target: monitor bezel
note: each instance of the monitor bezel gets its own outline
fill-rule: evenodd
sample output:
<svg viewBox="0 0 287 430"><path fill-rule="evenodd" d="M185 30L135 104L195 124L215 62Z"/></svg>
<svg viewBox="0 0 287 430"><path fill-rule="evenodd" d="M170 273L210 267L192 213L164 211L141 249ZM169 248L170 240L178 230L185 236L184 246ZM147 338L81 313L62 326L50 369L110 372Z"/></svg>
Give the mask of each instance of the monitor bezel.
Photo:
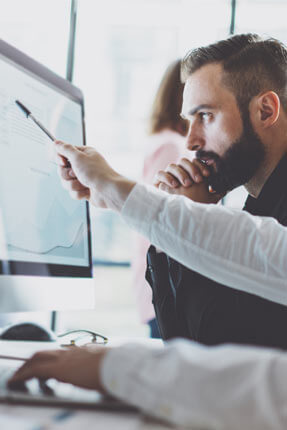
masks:
<svg viewBox="0 0 287 430"><path fill-rule="evenodd" d="M59 91L72 100L80 104L82 116L83 144L86 145L85 120L84 99L82 91L77 87L51 70L0 38L0 59L14 65L19 69L32 75L40 81L49 85L54 89ZM92 278L93 274L92 265L91 223L90 222L89 203L85 201L86 209L86 214L88 245L88 266L70 265L24 261L8 260L2 261L0 265L0 275L7 274L7 266L11 275L22 275L42 277L51 277Z"/></svg>

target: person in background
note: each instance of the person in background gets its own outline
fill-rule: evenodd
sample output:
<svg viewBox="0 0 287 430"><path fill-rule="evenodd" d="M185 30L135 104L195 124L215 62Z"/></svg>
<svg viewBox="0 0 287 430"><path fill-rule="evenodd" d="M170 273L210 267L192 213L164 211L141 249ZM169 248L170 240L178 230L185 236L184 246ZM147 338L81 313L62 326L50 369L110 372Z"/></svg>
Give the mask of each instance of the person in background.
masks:
<svg viewBox="0 0 287 430"><path fill-rule="evenodd" d="M142 180L148 184L152 184L157 171L165 169L172 162L177 162L184 154L184 143L188 128L186 121L180 117L182 102L182 97L184 85L181 81L181 60L178 59L169 64L162 78L154 99L148 124L148 131L149 135L146 142L147 146L146 155L144 159L142 175ZM152 302L152 290L145 279L146 263L146 257L147 251L150 245L149 241L142 236L135 233L135 247L134 256L132 260L133 280L141 321L148 324L150 328L150 336L154 338L160 337L158 327Z"/></svg>

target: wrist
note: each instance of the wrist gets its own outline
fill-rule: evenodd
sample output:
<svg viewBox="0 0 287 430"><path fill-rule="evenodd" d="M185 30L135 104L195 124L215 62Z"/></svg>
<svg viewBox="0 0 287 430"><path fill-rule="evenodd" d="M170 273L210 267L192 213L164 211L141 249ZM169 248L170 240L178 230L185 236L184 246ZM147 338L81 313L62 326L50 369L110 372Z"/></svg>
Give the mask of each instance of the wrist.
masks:
<svg viewBox="0 0 287 430"><path fill-rule="evenodd" d="M104 346L102 349L97 352L97 364L96 379L97 377L96 385L96 389L103 394L107 394L108 392L105 387L103 383L102 373L103 373L102 369L105 358L110 349L112 348Z"/></svg>
<svg viewBox="0 0 287 430"><path fill-rule="evenodd" d="M101 182L100 191L98 186L94 193L100 192L100 197L104 202L106 208L113 210L117 212L120 212L127 198L134 186L135 186L136 182L131 180L116 173L114 173L106 180Z"/></svg>

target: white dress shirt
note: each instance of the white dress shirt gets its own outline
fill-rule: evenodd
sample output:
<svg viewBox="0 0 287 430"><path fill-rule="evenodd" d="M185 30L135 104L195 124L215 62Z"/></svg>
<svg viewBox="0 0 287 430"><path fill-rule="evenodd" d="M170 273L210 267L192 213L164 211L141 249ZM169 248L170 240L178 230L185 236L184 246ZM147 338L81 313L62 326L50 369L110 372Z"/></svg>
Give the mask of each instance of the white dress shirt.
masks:
<svg viewBox="0 0 287 430"><path fill-rule="evenodd" d="M102 363L101 372L102 381L107 390L118 397L128 401L145 411L175 424L188 427L229 430L287 430L287 353L272 349L230 345L211 347L202 346L190 341L178 340L170 342L162 349L136 344L124 345L109 351ZM271 218L254 217L245 212L216 205L197 204L183 197L171 196L145 185L137 184L131 192L122 210L122 215L129 225L147 237L154 244L189 268L228 286L255 294L279 303L287 304L287 229Z"/></svg>
<svg viewBox="0 0 287 430"><path fill-rule="evenodd" d="M222 284L257 295L275 302L287 305L287 228L281 225L273 218L253 216L241 210L228 208L218 205L196 203L184 197L171 195L160 191L151 186L141 184L137 184L129 194L121 213L128 225L147 237L153 245L157 246L173 258L189 268Z"/></svg>
<svg viewBox="0 0 287 430"><path fill-rule="evenodd" d="M109 350L102 363L101 374L103 384L110 393L138 407L145 412L179 426L194 428L218 430L286 430L287 426L287 354L274 349L228 345L212 347L203 346L187 340L176 340L167 343L165 347L161 349L137 343L122 346Z"/></svg>

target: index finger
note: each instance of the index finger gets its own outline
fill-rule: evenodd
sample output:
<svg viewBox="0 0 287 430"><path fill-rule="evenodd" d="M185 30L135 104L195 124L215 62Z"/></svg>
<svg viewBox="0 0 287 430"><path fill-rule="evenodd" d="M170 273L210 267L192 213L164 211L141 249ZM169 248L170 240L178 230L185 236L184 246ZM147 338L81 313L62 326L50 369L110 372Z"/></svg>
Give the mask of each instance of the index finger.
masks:
<svg viewBox="0 0 287 430"><path fill-rule="evenodd" d="M51 369L51 363L54 362L55 356L56 351L43 351L35 354L22 365L14 374L8 381L8 385L18 382L24 381L35 377L39 378L48 379L50 374L49 370Z"/></svg>
<svg viewBox="0 0 287 430"><path fill-rule="evenodd" d="M54 141L56 153L63 158L61 159L66 159L67 161L69 160L73 162L75 159L76 155L80 152L79 149L72 145L61 141Z"/></svg>
<svg viewBox="0 0 287 430"><path fill-rule="evenodd" d="M191 161L190 160L186 158L182 158L179 162L179 166L180 164L188 173L193 180L193 181L198 182L202 182L204 175L205 177L209 175L209 171L200 161L195 159Z"/></svg>
<svg viewBox="0 0 287 430"><path fill-rule="evenodd" d="M12 386L17 383L26 381L33 378L37 378L39 379L46 380L52 377L52 367L50 363L45 362L43 363L39 362L37 363L31 364L30 363L28 367L22 368L13 375L7 382L8 386Z"/></svg>

